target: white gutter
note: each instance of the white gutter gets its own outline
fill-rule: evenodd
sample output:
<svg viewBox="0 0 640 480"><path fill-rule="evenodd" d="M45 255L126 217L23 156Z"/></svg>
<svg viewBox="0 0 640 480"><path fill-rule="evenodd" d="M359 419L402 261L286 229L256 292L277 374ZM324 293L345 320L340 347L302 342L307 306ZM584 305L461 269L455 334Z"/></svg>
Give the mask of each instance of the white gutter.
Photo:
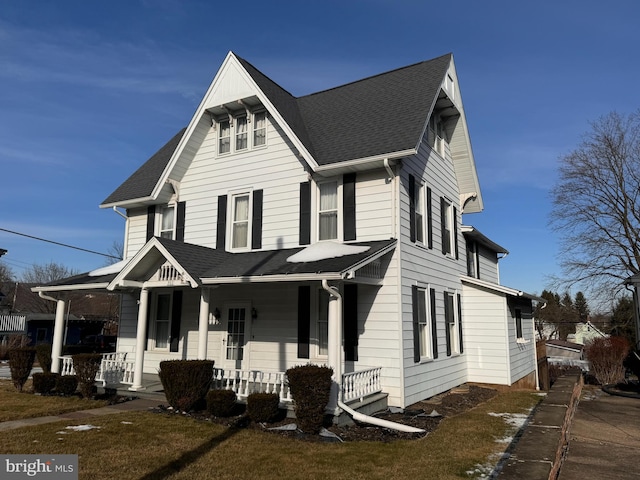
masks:
<svg viewBox="0 0 640 480"><path fill-rule="evenodd" d="M393 422L386 420L362 414L352 409L342 402L338 400L338 406L350 415L351 415L353 419L357 421L395 430L410 433L424 433L425 430L410 426Z"/></svg>
<svg viewBox="0 0 640 480"><path fill-rule="evenodd" d="M56 302L59 300L55 298L47 295L45 295L43 291L38 291L38 294L40 298L51 301Z"/></svg>

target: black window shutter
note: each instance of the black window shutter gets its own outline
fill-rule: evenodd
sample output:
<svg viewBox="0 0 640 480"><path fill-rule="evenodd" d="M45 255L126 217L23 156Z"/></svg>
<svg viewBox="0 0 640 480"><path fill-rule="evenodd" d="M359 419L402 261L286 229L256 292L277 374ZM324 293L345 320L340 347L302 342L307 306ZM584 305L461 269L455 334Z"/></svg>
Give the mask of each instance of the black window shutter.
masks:
<svg viewBox="0 0 640 480"><path fill-rule="evenodd" d="M178 203L176 207L176 230L175 239L178 241L184 241L185 221L186 208L186 204L184 201Z"/></svg>
<svg viewBox="0 0 640 480"><path fill-rule="evenodd" d="M356 174L353 173L343 175L343 233L345 241L356 240L356 197L355 186Z"/></svg>
<svg viewBox="0 0 640 480"><path fill-rule="evenodd" d="M410 218L410 242L416 242L416 227L415 229L416 217L415 192L416 188L415 181L415 177L410 174L409 177L409 196Z"/></svg>
<svg viewBox="0 0 640 480"><path fill-rule="evenodd" d="M311 187L310 182L302 182L300 185L300 197L299 202L300 206L299 229L299 245L310 245L311 215Z"/></svg>
<svg viewBox="0 0 640 480"><path fill-rule="evenodd" d="M310 286L299 286L298 289L298 358L309 358L310 326Z"/></svg>
<svg viewBox="0 0 640 480"><path fill-rule="evenodd" d="M451 356L452 350L451 346L450 323L451 317L454 313L450 311L449 294L446 292L444 292L445 319L446 346L446 352L447 356Z"/></svg>
<svg viewBox="0 0 640 480"><path fill-rule="evenodd" d="M149 241L155 234L155 205L150 205L147 210L147 222L146 241Z"/></svg>
<svg viewBox="0 0 640 480"><path fill-rule="evenodd" d="M436 359L438 358L438 348L437 329L436 306L436 294L435 289L430 289L430 302L431 326L433 358Z"/></svg>
<svg viewBox="0 0 640 480"><path fill-rule="evenodd" d="M455 206L453 208L453 224L454 242L455 256L456 260L459 259L458 233L457 210Z"/></svg>
<svg viewBox="0 0 640 480"><path fill-rule="evenodd" d="M262 234L263 212L263 190L255 190L253 193L253 201L252 224L252 249L262 249Z"/></svg>
<svg viewBox="0 0 640 480"><path fill-rule="evenodd" d="M182 291L176 289L173 293L173 299L171 317L171 327L170 350L172 352L178 352L179 343L180 335L181 319L182 307Z"/></svg>
<svg viewBox="0 0 640 480"><path fill-rule="evenodd" d="M459 349L460 353L463 353L463 337L462 318L461 297L460 293L457 296L457 307L458 315L459 337Z"/></svg>
<svg viewBox="0 0 640 480"><path fill-rule="evenodd" d="M449 240L445 226L446 226L446 206L445 201L442 196L440 199L440 217L441 225L442 253L445 254L448 252L448 246Z"/></svg>
<svg viewBox="0 0 640 480"><path fill-rule="evenodd" d="M427 196L427 206L426 204L427 212L427 228L428 248L431 249L433 248L433 226L432 203L432 191L430 187L428 187L426 192Z"/></svg>
<svg viewBox="0 0 640 480"><path fill-rule="evenodd" d="M357 304L358 300L358 288L357 284L344 284L344 302L343 306L344 328L344 342L345 360L350 361L358 361L358 308Z"/></svg>
<svg viewBox="0 0 640 480"><path fill-rule="evenodd" d="M414 285L412 288L412 303L413 325L413 335L414 357L414 362L419 363L420 361L420 350L419 327L419 319L418 296L419 294L418 287Z"/></svg>
<svg viewBox="0 0 640 480"><path fill-rule="evenodd" d="M227 195L222 195L218 197L217 227L216 236L216 248L224 250L225 249L226 235L226 227L227 205Z"/></svg>

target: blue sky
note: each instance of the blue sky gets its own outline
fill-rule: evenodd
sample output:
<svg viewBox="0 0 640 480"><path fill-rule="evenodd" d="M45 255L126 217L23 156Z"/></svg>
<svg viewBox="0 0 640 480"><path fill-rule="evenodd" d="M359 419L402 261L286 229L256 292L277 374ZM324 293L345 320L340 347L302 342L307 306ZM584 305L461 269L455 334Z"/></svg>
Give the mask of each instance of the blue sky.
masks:
<svg viewBox="0 0 640 480"><path fill-rule="evenodd" d="M105 253L124 234L124 220L112 211L98 209L98 205L141 164L188 122L229 49L235 51L293 94L302 95L452 52L455 59L486 210L462 219L511 251L501 263L501 283L537 294L549 285L549 275L558 274L558 237L548 229L549 189L555 182L558 157L574 149L591 121L613 110L626 114L640 107L640 64L638 60L640 3L632 1L459 1L378 0L374 1L263 1L223 2L164 0L58 1L0 0L0 108L1 228ZM105 258L1 232L0 247L10 251L2 260L18 275L30 265L55 261L82 272L103 265Z"/></svg>

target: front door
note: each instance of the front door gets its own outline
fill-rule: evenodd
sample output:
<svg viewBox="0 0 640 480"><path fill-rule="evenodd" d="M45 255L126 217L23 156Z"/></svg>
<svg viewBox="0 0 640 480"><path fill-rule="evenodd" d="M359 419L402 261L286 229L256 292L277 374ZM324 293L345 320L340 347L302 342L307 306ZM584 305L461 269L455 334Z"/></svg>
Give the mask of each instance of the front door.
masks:
<svg viewBox="0 0 640 480"><path fill-rule="evenodd" d="M226 322L226 331L223 332L223 348L222 357L224 360L224 367L241 369L244 361L245 368L248 364L248 354L247 341L249 337L250 321L249 312L250 310L248 305L240 304L226 305L224 315Z"/></svg>

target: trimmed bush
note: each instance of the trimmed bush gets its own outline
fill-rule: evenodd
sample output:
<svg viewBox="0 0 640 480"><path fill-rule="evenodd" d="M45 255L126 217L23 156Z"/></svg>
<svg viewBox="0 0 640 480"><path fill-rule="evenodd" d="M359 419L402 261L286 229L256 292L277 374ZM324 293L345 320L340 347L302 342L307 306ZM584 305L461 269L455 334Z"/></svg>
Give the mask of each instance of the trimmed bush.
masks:
<svg viewBox="0 0 640 480"><path fill-rule="evenodd" d="M56 386L57 380L60 374L48 372L44 372L42 373L34 373L32 377L33 379L33 388L34 392L44 395L50 394Z"/></svg>
<svg viewBox="0 0 640 480"><path fill-rule="evenodd" d="M58 376L56 380L55 392L61 395L68 396L72 395L76 392L78 385L78 378L74 375L65 375L63 376Z"/></svg>
<svg viewBox="0 0 640 480"><path fill-rule="evenodd" d="M72 356L74 369L75 370L80 392L84 398L91 398L95 393L96 389L94 385L96 376L100 368L102 359L102 355L98 354L77 354Z"/></svg>
<svg viewBox="0 0 640 480"><path fill-rule="evenodd" d="M308 364L291 368L286 371L289 386L294 402L294 409L298 424L301 430L308 433L318 433L323 426L325 414L325 410L330 398L333 370L329 367Z"/></svg>
<svg viewBox="0 0 640 480"><path fill-rule="evenodd" d="M38 362L44 373L50 373L52 364L52 346L49 344L40 344L36 346L36 354Z"/></svg>
<svg viewBox="0 0 640 480"><path fill-rule="evenodd" d="M207 411L212 415L218 417L227 417L232 415L236 404L236 395L234 391L223 389L217 389L215 390L211 390L207 393L206 398Z"/></svg>
<svg viewBox="0 0 640 480"><path fill-rule="evenodd" d="M255 422L264 423L272 422L278 416L279 410L279 396L274 393L252 393L247 398L247 413L250 419Z"/></svg>
<svg viewBox="0 0 640 480"><path fill-rule="evenodd" d="M625 370L623 363L630 350L630 346L627 340L623 337L612 336L604 338L595 338L586 344L584 349L586 358L590 361L590 372L601 385L614 384L623 381Z"/></svg>
<svg viewBox="0 0 640 480"><path fill-rule="evenodd" d="M167 401L171 407L183 411L189 411L197 408L204 408L206 405L206 396L211 386L213 378L213 368L214 362L211 360L170 360L161 362L158 374L162 383Z"/></svg>
<svg viewBox="0 0 640 480"><path fill-rule="evenodd" d="M27 380L31 372L37 351L32 347L22 347L9 350L9 363L12 381L18 392L22 392L23 387Z"/></svg>

